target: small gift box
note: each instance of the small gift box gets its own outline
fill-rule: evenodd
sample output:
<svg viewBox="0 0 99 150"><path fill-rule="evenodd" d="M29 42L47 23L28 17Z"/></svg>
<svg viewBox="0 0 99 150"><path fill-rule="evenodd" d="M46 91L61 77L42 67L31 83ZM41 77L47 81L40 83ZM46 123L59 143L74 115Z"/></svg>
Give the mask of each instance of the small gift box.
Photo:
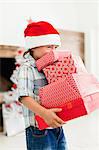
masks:
<svg viewBox="0 0 99 150"><path fill-rule="evenodd" d="M36 65L38 69L38 71L40 71L47 66L54 63L58 58L58 56L53 54L55 53L52 51L48 53L36 61Z"/></svg>
<svg viewBox="0 0 99 150"><path fill-rule="evenodd" d="M61 60L54 62L54 64L48 66L43 69L43 71L48 81L48 83L51 83L57 81L54 79L53 81L53 77L57 79L58 80L61 78L59 77L64 78L65 76L65 75L69 74L76 73L76 68L74 64L74 62L71 55L70 55L66 57L64 56Z"/></svg>

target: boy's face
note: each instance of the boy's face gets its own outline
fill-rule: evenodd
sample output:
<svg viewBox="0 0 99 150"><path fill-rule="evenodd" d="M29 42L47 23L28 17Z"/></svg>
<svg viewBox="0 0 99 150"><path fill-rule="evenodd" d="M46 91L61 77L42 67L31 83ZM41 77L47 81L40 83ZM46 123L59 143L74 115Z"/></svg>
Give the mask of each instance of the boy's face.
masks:
<svg viewBox="0 0 99 150"><path fill-rule="evenodd" d="M32 49L33 53L34 60L35 58L36 60L40 58L46 54L56 49L58 47L54 45L45 45L47 46L43 46L37 47Z"/></svg>

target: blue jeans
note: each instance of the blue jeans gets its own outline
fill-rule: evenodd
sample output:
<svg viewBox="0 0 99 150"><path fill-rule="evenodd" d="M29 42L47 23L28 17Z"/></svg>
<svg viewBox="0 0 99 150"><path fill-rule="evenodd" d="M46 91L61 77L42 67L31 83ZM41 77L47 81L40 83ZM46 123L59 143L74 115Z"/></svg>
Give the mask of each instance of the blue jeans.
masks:
<svg viewBox="0 0 99 150"><path fill-rule="evenodd" d="M40 130L39 129L32 126L31 126L27 128L26 131L26 138L27 146L27 150L67 150L67 146L65 138L63 131L63 130L62 126L61 128L50 129Z"/></svg>

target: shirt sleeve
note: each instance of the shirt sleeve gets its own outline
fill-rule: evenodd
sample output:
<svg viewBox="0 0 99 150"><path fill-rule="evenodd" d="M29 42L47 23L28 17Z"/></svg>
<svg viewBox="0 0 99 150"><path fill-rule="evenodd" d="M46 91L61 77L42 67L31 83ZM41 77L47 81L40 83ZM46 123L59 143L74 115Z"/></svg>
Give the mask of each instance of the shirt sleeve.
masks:
<svg viewBox="0 0 99 150"><path fill-rule="evenodd" d="M39 100L39 96L33 93L34 89L34 77L32 68L27 65L22 65L24 66L21 66L19 71L18 78L18 97L20 101L20 97L25 96L29 96L33 98L38 101Z"/></svg>

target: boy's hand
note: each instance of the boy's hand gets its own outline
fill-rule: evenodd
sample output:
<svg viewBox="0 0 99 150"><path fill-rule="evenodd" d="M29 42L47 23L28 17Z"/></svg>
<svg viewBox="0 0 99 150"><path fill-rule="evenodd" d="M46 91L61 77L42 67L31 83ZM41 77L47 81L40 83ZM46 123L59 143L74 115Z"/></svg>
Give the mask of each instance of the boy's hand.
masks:
<svg viewBox="0 0 99 150"><path fill-rule="evenodd" d="M0 104L3 104L4 102L4 100L3 102L0 98Z"/></svg>
<svg viewBox="0 0 99 150"><path fill-rule="evenodd" d="M62 109L60 108L54 108L50 109L46 109L45 114L44 112L43 118L47 124L51 127L55 128L60 127L65 123L62 119L57 116L56 113L62 111Z"/></svg>

